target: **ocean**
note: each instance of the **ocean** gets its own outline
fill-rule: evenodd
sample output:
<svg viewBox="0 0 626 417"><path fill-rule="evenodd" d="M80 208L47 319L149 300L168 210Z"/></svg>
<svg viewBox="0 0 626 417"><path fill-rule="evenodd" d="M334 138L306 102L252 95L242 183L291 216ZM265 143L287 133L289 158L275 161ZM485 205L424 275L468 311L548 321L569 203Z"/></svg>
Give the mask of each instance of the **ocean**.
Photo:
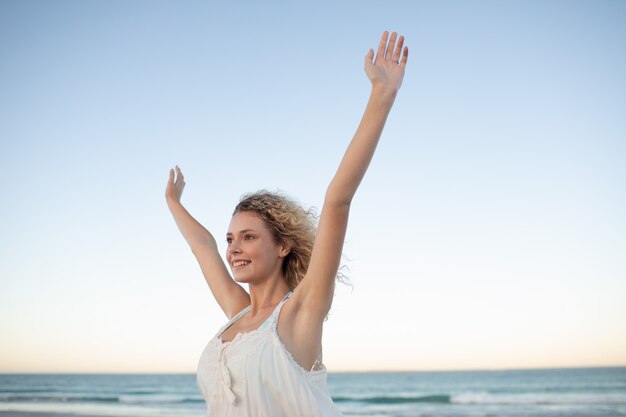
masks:
<svg viewBox="0 0 626 417"><path fill-rule="evenodd" d="M609 417L626 416L626 367L588 368L480 371L329 373L328 384L333 399L346 416L389 417L449 417L464 416L505 417L509 416L536 417ZM110 416L151 417L203 417L205 412L204 402L196 386L194 374L1 374L0 379L0 411L40 411Z"/></svg>

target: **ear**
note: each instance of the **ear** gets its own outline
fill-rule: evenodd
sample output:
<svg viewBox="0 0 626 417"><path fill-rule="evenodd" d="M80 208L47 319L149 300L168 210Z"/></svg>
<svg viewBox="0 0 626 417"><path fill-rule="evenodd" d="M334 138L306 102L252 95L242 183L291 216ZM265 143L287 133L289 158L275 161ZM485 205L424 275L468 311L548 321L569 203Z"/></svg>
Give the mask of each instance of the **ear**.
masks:
<svg viewBox="0 0 626 417"><path fill-rule="evenodd" d="M292 247L286 243L280 243L280 245L279 256L282 258L286 257L291 251Z"/></svg>

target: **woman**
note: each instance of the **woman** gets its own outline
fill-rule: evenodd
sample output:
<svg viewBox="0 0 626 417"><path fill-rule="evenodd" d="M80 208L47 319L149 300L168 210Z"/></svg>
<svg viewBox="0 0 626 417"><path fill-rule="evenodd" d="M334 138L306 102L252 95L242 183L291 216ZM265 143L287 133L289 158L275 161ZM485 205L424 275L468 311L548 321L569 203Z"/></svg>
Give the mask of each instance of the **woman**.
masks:
<svg viewBox="0 0 626 417"><path fill-rule="evenodd" d="M228 247L226 255L232 277L220 257L214 237L188 213L179 201L185 184L181 169L171 170L166 191L166 199L177 225L197 258L210 289L229 320L209 343L200 358L197 380L207 404L207 416L341 416L326 388L326 371L321 362L321 345L324 320L331 306L351 202L372 158L387 117L403 79L408 53L403 37L383 32L376 55L371 48L365 58L365 71L373 87L364 115L332 181L328 187L316 232L311 217L300 207L285 197L267 192L261 192L244 197L235 210L227 234ZM248 294L239 283L248 283Z"/></svg>

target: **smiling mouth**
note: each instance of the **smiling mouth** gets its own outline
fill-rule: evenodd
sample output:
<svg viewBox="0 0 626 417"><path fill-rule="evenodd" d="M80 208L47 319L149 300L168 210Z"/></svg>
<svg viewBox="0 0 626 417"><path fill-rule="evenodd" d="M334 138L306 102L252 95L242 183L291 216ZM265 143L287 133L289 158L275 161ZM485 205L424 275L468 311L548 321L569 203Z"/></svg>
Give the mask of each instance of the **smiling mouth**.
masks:
<svg viewBox="0 0 626 417"><path fill-rule="evenodd" d="M232 263L232 266L233 268L242 267L247 265L251 262L247 261L236 261Z"/></svg>

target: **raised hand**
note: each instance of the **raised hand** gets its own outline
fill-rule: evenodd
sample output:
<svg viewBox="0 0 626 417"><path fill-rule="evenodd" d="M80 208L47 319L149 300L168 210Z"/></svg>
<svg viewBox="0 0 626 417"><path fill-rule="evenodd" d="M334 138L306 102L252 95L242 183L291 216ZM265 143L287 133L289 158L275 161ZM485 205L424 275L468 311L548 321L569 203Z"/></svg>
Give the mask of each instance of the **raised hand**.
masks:
<svg viewBox="0 0 626 417"><path fill-rule="evenodd" d="M165 197L168 202L180 202L180 201L185 184L183 175L179 167L176 165L176 176L174 169L170 169L169 180L166 188Z"/></svg>
<svg viewBox="0 0 626 417"><path fill-rule="evenodd" d="M389 39L389 34L386 30L382 36L374 60L374 50L370 49L365 58L365 71L374 88L379 87L393 92L397 92L401 86L408 57L408 46L403 49L404 39L403 35L397 38L397 33L394 31Z"/></svg>

